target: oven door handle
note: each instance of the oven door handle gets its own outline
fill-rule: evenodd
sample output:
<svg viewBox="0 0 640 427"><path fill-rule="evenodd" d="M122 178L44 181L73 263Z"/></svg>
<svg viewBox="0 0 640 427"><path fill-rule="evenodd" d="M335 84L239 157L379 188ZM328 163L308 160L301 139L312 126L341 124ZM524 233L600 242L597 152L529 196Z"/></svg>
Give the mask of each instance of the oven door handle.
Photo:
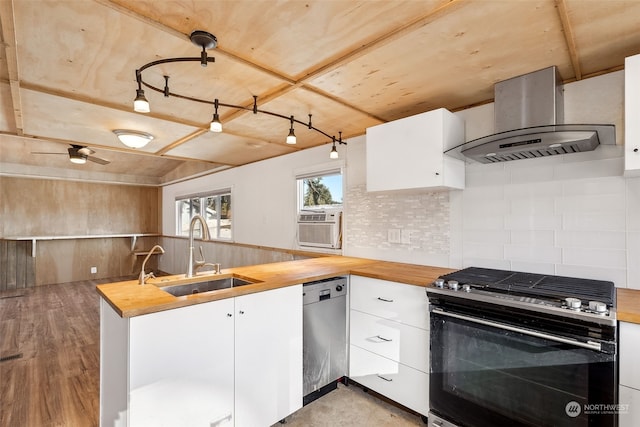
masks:
<svg viewBox="0 0 640 427"><path fill-rule="evenodd" d="M488 326L519 333L526 335L572 345L584 348L601 352L602 351L602 347L600 343L591 341L583 342L572 339L549 334L516 327L500 323L449 312L434 307L432 310L438 314Z"/></svg>

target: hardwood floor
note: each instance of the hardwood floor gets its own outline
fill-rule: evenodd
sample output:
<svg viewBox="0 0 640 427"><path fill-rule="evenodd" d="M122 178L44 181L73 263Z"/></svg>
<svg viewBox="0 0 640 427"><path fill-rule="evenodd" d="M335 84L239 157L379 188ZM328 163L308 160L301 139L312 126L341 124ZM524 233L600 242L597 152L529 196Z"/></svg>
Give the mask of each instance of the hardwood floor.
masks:
<svg viewBox="0 0 640 427"><path fill-rule="evenodd" d="M99 298L94 286L105 281L87 281L0 292L0 427L98 426L99 412Z"/></svg>

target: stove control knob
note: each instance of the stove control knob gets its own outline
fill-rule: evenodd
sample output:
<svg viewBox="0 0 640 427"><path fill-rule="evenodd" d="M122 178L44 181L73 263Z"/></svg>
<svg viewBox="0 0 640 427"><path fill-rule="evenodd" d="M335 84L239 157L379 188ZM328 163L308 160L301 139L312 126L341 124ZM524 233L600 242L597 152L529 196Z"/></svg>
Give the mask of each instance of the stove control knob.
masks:
<svg viewBox="0 0 640 427"><path fill-rule="evenodd" d="M465 292L470 292L471 290L471 286L469 284L465 284L462 286L462 290Z"/></svg>
<svg viewBox="0 0 640 427"><path fill-rule="evenodd" d="M576 298L565 298L565 302L566 302L568 308L574 310L579 310L581 307L581 300Z"/></svg>
<svg viewBox="0 0 640 427"><path fill-rule="evenodd" d="M459 288L459 282L454 280L452 280L447 282L448 287L452 290L456 290L456 292Z"/></svg>
<svg viewBox="0 0 640 427"><path fill-rule="evenodd" d="M607 306L605 303L597 301L590 301L589 304L589 310L595 313L602 314L603 314L607 312Z"/></svg>
<svg viewBox="0 0 640 427"><path fill-rule="evenodd" d="M445 283L444 279L436 279L434 283L434 285L438 288L443 288Z"/></svg>

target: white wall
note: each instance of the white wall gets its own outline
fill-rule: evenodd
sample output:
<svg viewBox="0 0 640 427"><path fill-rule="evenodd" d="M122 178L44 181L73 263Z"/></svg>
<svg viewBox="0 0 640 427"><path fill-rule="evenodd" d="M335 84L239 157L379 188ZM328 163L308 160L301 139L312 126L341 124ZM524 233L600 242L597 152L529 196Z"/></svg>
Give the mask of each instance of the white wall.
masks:
<svg viewBox="0 0 640 427"><path fill-rule="evenodd" d="M173 234L174 224L173 200L178 196L233 185L234 209L234 235L237 242L283 248L295 248L295 177L297 173L326 169L336 164L344 166L344 255L429 265L463 267L472 265L611 280L618 286L640 288L640 196L640 178L623 178L623 135L624 73L621 71L565 85L565 123L612 123L616 125L617 146L601 146L593 152L510 162L495 165L467 164L466 190L445 192L416 191L380 194L366 192L365 136L351 139L347 147L339 147L341 159L332 163L328 158L329 145L241 167L206 177L165 187L163 193L163 234ZM493 133L493 103L456 113L465 119L467 140ZM390 244L386 236L389 228L407 229L411 236L410 244Z"/></svg>
<svg viewBox="0 0 640 427"><path fill-rule="evenodd" d="M343 159L329 160L331 145L326 145L284 156L274 158L168 186L163 187L163 212L162 234L167 235L175 235L175 199L186 195L232 187L232 222L234 242L288 249L295 249L296 199L296 175L304 173L339 168L345 164ZM343 158L345 153L343 147L338 149Z"/></svg>

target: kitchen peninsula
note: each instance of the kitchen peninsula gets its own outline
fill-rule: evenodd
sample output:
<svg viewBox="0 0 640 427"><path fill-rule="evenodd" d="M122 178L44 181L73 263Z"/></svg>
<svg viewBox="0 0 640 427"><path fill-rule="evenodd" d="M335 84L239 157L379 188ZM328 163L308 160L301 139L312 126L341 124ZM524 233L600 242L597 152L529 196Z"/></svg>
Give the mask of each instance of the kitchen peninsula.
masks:
<svg viewBox="0 0 640 427"><path fill-rule="evenodd" d="M165 423L217 425L271 425L302 407L302 282L349 274L425 287L440 275L453 271L449 269L337 256L333 256L221 270L221 275L200 275L186 280L183 274L152 279L145 285L130 281L100 285L96 288L101 297L101 425L161 425ZM161 290L159 286L234 276L256 283L205 293L176 297Z"/></svg>

